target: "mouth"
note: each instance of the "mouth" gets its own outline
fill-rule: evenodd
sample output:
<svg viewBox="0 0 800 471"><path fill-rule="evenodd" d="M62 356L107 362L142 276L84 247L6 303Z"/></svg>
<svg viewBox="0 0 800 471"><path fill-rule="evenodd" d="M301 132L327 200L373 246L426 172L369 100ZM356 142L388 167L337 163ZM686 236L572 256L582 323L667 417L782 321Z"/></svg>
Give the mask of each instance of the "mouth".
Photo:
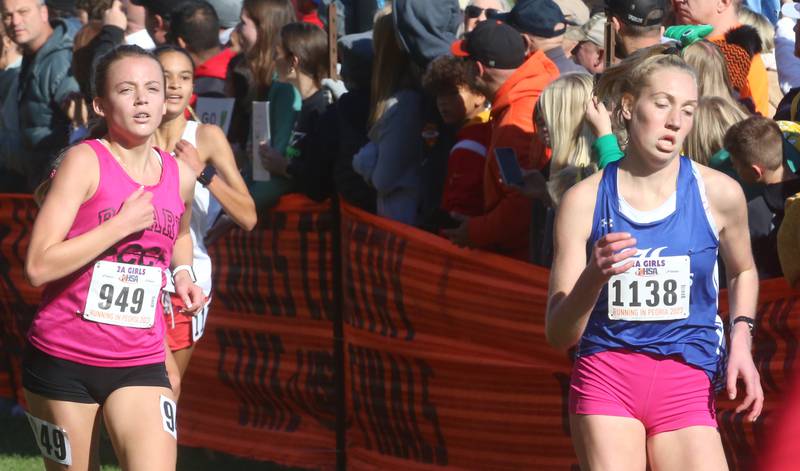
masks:
<svg viewBox="0 0 800 471"><path fill-rule="evenodd" d="M183 96L179 95L169 95L165 98L167 98L167 101L174 103L179 102L183 100Z"/></svg>
<svg viewBox="0 0 800 471"><path fill-rule="evenodd" d="M149 121L151 117L152 116L148 113L144 112L139 112L141 113L136 113L133 117L135 122L140 123L145 123Z"/></svg>
<svg viewBox="0 0 800 471"><path fill-rule="evenodd" d="M675 146L676 141L676 137L671 135L665 135L660 137L657 141L656 146L659 150L668 152L673 150Z"/></svg>

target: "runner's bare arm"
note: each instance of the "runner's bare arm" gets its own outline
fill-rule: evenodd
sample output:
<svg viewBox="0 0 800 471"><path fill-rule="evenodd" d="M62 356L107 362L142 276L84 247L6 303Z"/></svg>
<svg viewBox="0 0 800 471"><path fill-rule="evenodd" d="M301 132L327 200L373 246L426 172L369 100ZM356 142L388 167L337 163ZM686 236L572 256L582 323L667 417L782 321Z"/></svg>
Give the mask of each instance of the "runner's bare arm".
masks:
<svg viewBox="0 0 800 471"><path fill-rule="evenodd" d="M713 216L720 232L720 251L726 268L730 313L731 318L742 316L755 318L758 296L758 276L752 254L748 224L746 202L741 188L737 182L719 172L707 171L703 177L705 182ZM742 379L745 385L745 397L735 411L740 412L750 409L747 418L752 421L760 415L764 398L759 375L751 355L752 339L748 324L738 323L731 327L730 347L727 370L727 390L730 398L734 399L737 395L736 383L738 378Z"/></svg>
<svg viewBox="0 0 800 471"><path fill-rule="evenodd" d="M190 231L190 225L196 177L190 168L183 162L179 160L178 163L180 179L180 190L185 209L180 221L179 230L174 246L170 264L172 268L182 265L193 266L193 246ZM188 272L181 271L174 273L173 280L176 292L183 300L186 305L186 312L196 313L204 304L204 296L201 289L195 284Z"/></svg>
<svg viewBox="0 0 800 471"><path fill-rule="evenodd" d="M217 170L219 178L212 179L207 188L218 200L227 214L232 218L235 223L246 230L252 230L255 226L257 219L255 204L237 167L233 153L222 130L218 126L201 125L198 135L198 146L202 149L209 149L208 160Z"/></svg>
<svg viewBox="0 0 800 471"><path fill-rule="evenodd" d="M587 265L586 245L590 235L597 190L602 173L598 173L570 189L563 197L556 217L554 241L555 245L554 258L550 277L545 329L548 342L556 348L566 349L577 343L584 331L591 311L595 304L603 286L612 275L628 270L628 263L612 268L612 264L622 261L633 255L635 240L625 233L612 233L599 240L592 250L592 255Z"/></svg>
<svg viewBox="0 0 800 471"><path fill-rule="evenodd" d="M92 261L113 245L130 234L144 229L153 224L153 210L150 193L139 189L130 196L116 215L89 231L71 239L65 240L81 204L87 200L95 193L99 180L99 165L93 150L87 145L78 145L68 150L53 179L51 187L34 224L26 260L26 275L31 284L37 287L71 274Z"/></svg>

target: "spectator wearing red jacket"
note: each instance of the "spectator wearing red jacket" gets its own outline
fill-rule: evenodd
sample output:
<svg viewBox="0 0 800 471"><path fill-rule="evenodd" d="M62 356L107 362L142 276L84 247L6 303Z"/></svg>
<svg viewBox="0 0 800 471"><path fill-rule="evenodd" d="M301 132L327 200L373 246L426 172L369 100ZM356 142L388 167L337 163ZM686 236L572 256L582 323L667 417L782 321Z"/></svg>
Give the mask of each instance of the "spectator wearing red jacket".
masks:
<svg viewBox="0 0 800 471"><path fill-rule="evenodd" d="M483 178L487 151L491 138L491 126L489 119L488 101L485 95L471 85L471 76L475 73L472 64L451 56L442 56L432 62L423 79L423 85L428 93L436 98L437 107L446 125L461 126L456 137L457 141L450 151L441 207L446 212L469 216L480 216L483 212Z"/></svg>
<svg viewBox="0 0 800 471"><path fill-rule="evenodd" d="M492 101L491 121L492 134L487 156L483 184L484 209L482 215L468 219L460 227L445 232L455 243L481 248L523 260L529 260L529 237L532 203L518 191L503 183L494 155L494 148L507 147L513 148L522 169L541 168L547 163L546 157L530 151L536 127L532 119L534 106L544 88L559 75L559 68L540 50L525 58L526 46L521 35L514 28L496 20L481 22L463 41L456 42L453 47L454 55L467 57L479 72L475 83Z"/></svg>

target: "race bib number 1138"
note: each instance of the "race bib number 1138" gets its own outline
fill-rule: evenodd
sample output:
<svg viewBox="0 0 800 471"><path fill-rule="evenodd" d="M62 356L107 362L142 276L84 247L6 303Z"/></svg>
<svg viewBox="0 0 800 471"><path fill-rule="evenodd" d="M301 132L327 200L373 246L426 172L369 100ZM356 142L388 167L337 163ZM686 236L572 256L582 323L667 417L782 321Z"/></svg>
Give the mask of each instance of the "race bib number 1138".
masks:
<svg viewBox="0 0 800 471"><path fill-rule="evenodd" d="M636 259L634 266L624 273L614 276L608 281L608 317L612 320L641 321L650 321L684 319L689 316L691 281L689 256L668 256Z"/></svg>

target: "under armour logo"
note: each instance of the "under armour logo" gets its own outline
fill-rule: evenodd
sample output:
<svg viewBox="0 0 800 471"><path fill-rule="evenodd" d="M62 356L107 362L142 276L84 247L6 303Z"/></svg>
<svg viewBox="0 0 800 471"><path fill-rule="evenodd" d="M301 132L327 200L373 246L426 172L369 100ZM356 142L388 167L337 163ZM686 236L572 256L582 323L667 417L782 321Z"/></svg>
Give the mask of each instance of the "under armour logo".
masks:
<svg viewBox="0 0 800 471"><path fill-rule="evenodd" d="M602 228L613 228L613 219L611 218L602 218L600 222Z"/></svg>

